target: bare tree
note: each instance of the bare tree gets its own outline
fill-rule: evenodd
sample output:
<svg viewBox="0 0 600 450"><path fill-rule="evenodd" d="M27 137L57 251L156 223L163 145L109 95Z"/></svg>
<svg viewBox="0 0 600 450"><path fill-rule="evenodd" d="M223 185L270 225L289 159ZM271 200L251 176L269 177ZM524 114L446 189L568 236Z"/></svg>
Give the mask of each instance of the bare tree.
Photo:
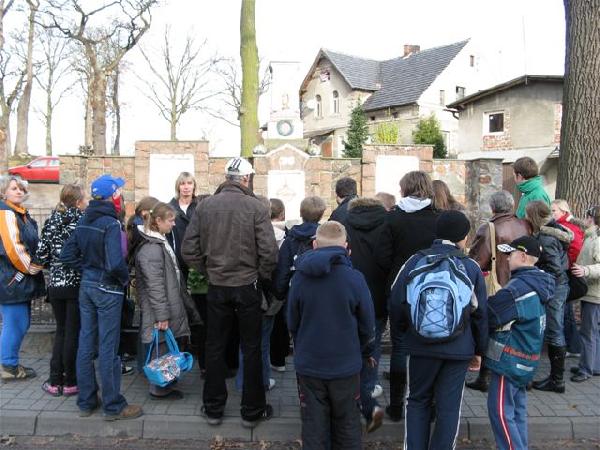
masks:
<svg viewBox="0 0 600 450"><path fill-rule="evenodd" d="M52 125L53 121L54 111L57 106L67 93L71 91L73 87L73 80L65 80L72 71L71 66L68 56L72 48L68 40L58 36L51 30L45 30L39 37L43 59L42 70L33 76L45 94L45 101L44 108L37 110L46 131L45 143L46 155L53 155Z"/></svg>
<svg viewBox="0 0 600 450"><path fill-rule="evenodd" d="M33 66L34 64L33 57L35 30L35 23L36 15L40 5L40 0L25 0L29 8L28 23L26 59L25 62L26 72L24 88L17 107L17 130L14 154L28 154L28 140L29 114L33 84Z"/></svg>
<svg viewBox="0 0 600 450"><path fill-rule="evenodd" d="M8 167L8 159L11 147L10 136L10 114L12 110L13 104L21 88L22 83L24 76L22 72L18 78L13 90L8 90L8 96L7 93L6 84L10 75L9 63L11 54L5 51L4 24L4 20L6 15L14 4L14 0L0 0L0 110L1 114L0 119L0 171L5 173Z"/></svg>
<svg viewBox="0 0 600 450"><path fill-rule="evenodd" d="M240 55L242 67L242 84L240 114L241 144L241 155L245 157L252 157L253 148L257 145L259 140L258 132L258 106L259 78L258 74L259 66L258 50L256 42L255 11L255 0L242 0L241 4L240 23Z"/></svg>
<svg viewBox="0 0 600 450"><path fill-rule="evenodd" d="M225 108L213 109L208 111L211 115L228 123L240 127L242 82L240 71L241 71L239 62L234 59L227 59L220 64L217 70L222 86L220 90L220 100ZM269 88L271 81L271 72L265 69L264 74L259 83L259 97L263 95ZM231 118L235 116L235 121Z"/></svg>
<svg viewBox="0 0 600 450"><path fill-rule="evenodd" d="M92 116L92 143L94 154L106 154L106 132L107 90L108 80L128 51L136 45L149 28L151 23L151 8L158 0L116 0L104 3L95 9L84 10L82 0L47 0L48 5L44 10L44 27L57 29L66 37L73 40L83 47L85 58L90 70L88 93ZM113 51L102 53L102 47L110 47Z"/></svg>
<svg viewBox="0 0 600 450"><path fill-rule="evenodd" d="M120 155L121 120L121 106L119 98L119 90L120 76L122 68L122 64L119 64L109 79L108 94L109 115L111 115L113 127L113 137L112 154L116 155Z"/></svg>
<svg viewBox="0 0 600 450"><path fill-rule="evenodd" d="M182 116L190 110L206 109L205 102L212 97L216 96L218 92L210 89L208 74L214 70L221 59L215 55L205 58L203 52L206 47L206 41L198 44L192 35L187 34L182 50L178 52L174 47L169 27L165 27L162 48L155 52L160 58L153 59L148 50L142 49L142 54L153 76L150 80L145 77L138 76L149 88L143 92L154 104L163 118L170 124L170 140L177 140L177 126Z"/></svg>
<svg viewBox="0 0 600 450"><path fill-rule="evenodd" d="M597 124L600 113L600 51L600 0L585 1L564 0L566 24L566 39L565 72L560 152L556 194L561 198L566 199L576 215L582 215L587 207L599 203L600 185L600 129Z"/></svg>

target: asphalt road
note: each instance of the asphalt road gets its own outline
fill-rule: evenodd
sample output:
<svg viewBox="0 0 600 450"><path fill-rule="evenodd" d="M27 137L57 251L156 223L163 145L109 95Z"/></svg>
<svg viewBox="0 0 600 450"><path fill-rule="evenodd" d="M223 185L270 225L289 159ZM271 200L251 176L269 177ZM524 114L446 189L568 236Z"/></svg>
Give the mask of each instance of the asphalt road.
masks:
<svg viewBox="0 0 600 450"><path fill-rule="evenodd" d="M217 450L297 450L301 448L299 442L272 442L262 441L253 443L222 440L205 441L191 440L150 440L115 438L82 438L77 436L57 437L13 437L3 436L0 440L0 449L13 450L76 450L109 449L132 450L157 450L161 449L178 450L204 449ZM600 441L580 441L559 441L533 445L528 448L532 450L557 450L561 449L594 450L600 450ZM479 442L462 442L457 445L457 449L464 450L478 450L495 449L494 445L489 442L481 441ZM402 448L401 444L396 442L370 442L365 445L366 450L398 450Z"/></svg>

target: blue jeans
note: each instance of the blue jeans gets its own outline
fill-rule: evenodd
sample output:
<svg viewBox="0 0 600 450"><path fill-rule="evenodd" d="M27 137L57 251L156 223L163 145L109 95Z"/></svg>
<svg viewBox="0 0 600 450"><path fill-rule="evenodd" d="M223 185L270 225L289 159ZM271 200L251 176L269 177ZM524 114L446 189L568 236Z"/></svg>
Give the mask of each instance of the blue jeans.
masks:
<svg viewBox="0 0 600 450"><path fill-rule="evenodd" d="M527 413L527 393L525 387L519 387L514 384L507 378L492 372L489 387L488 399L487 404L489 417L492 429L498 449L503 450L527 450L528 446Z"/></svg>
<svg viewBox="0 0 600 450"><path fill-rule="evenodd" d="M374 368L368 367L364 362L360 373L361 405L362 415L368 420L370 419L375 406L379 406L379 403L371 397L373 391L376 384L379 384L378 373L379 364L381 356L381 339L387 323L387 318L376 319L376 326L375 347L373 356L378 365Z"/></svg>
<svg viewBox="0 0 600 450"><path fill-rule="evenodd" d="M21 345L30 325L30 302L25 302L21 303L0 305L0 311L3 320L2 329L0 336L0 344L1 364L8 366L15 366L19 364L19 353Z"/></svg>
<svg viewBox="0 0 600 450"><path fill-rule="evenodd" d="M77 376L79 391L77 403L80 410L89 411L98 407L98 387L94 362L97 357L102 388L102 405L105 415L118 415L128 405L125 399L120 393L121 369L121 360L117 353L119 344L123 291L120 287L102 285L91 282L82 282L79 295L79 301L81 324L77 357Z"/></svg>
<svg viewBox="0 0 600 450"><path fill-rule="evenodd" d="M573 302L569 302L565 304L564 311L564 327L565 339L568 352L577 354L581 353L581 349L582 345L580 335L578 330L573 308Z"/></svg>
<svg viewBox="0 0 600 450"><path fill-rule="evenodd" d="M580 331L582 343L582 351L579 366L580 371L586 375L591 376L594 374L600 374L600 304L591 303L586 301L581 301L581 314L582 318Z"/></svg>
<svg viewBox="0 0 600 450"><path fill-rule="evenodd" d="M546 328L545 339L548 344L558 347L562 347L566 346L564 328L564 308L569 291L569 287L567 283L561 283L556 285L554 296L545 304L546 318Z"/></svg>
<svg viewBox="0 0 600 450"><path fill-rule="evenodd" d="M271 376L270 351L270 340L274 322L274 316L263 316L262 321L261 352L262 351L263 382L266 390L269 386L269 380ZM242 391L243 383L243 354L240 345L239 358L239 368L236 377L236 388L238 391Z"/></svg>

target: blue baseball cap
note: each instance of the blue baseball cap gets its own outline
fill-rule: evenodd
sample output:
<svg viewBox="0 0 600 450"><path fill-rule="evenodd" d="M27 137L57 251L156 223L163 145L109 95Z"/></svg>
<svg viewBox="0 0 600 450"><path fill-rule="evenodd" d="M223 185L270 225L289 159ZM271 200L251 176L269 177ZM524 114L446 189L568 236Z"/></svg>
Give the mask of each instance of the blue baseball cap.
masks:
<svg viewBox="0 0 600 450"><path fill-rule="evenodd" d="M120 188L124 186L125 182L124 178L114 177L108 174L104 174L92 182L91 187L91 194L93 198L98 199L105 199L109 198Z"/></svg>

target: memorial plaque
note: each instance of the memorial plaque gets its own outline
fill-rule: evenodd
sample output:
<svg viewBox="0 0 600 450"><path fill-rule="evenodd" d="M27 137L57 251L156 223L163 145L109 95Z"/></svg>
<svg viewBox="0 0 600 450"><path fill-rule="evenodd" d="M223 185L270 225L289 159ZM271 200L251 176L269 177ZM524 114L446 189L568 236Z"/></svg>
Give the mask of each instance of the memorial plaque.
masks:
<svg viewBox="0 0 600 450"><path fill-rule="evenodd" d="M150 154L149 161L149 195L155 197L164 202L168 202L173 198L175 194L174 190L175 182L181 172L195 173L194 158L193 154Z"/></svg>
<svg viewBox="0 0 600 450"><path fill-rule="evenodd" d="M268 198L280 198L285 205L286 211L286 221L300 219L300 203L305 197L305 172L300 170L270 170L268 173Z"/></svg>
<svg viewBox="0 0 600 450"><path fill-rule="evenodd" d="M399 184L400 179L407 173L411 171L419 170L419 158L415 156L380 155L378 155L376 159L375 182L376 192L386 192L391 194L398 198L400 189Z"/></svg>

